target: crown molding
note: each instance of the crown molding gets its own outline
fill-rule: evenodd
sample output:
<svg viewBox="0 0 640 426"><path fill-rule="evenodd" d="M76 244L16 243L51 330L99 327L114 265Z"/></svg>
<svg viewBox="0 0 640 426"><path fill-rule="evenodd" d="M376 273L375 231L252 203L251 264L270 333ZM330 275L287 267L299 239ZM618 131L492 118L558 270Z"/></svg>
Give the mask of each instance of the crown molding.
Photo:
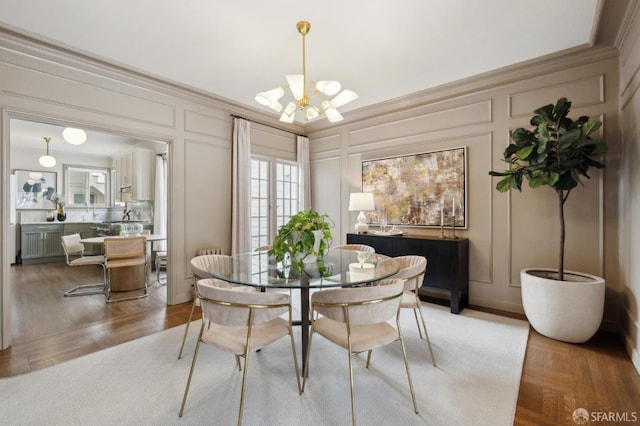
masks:
<svg viewBox="0 0 640 426"><path fill-rule="evenodd" d="M319 120L307 124L293 123L282 123L269 114L255 108L201 90L164 79L159 77L74 50L69 47L22 32L7 26L0 25L0 47L22 54L128 84L218 109L289 132L304 135L329 129L333 130L347 125L381 116L404 111L420 106L504 85L510 83L589 63L618 57L618 50L614 47L585 45L569 49L491 71L375 104L370 106L345 112L345 120L337 124Z"/></svg>
<svg viewBox="0 0 640 426"><path fill-rule="evenodd" d="M323 122L313 122L305 126L305 130L308 134L347 125L393 113L397 113L418 107L469 94L540 76L590 63L618 58L618 51L615 47L605 46L591 46L587 44L529 60L424 90L345 113L345 119L337 125Z"/></svg>
<svg viewBox="0 0 640 426"><path fill-rule="evenodd" d="M302 135L305 128L297 123L288 124L274 120L272 116L262 111L214 94L143 72L108 60L75 50L67 46L0 24L0 50L4 49L17 54L52 63L97 76L165 95L193 102L204 106L223 110L231 116L239 116L255 122L261 122L288 132Z"/></svg>

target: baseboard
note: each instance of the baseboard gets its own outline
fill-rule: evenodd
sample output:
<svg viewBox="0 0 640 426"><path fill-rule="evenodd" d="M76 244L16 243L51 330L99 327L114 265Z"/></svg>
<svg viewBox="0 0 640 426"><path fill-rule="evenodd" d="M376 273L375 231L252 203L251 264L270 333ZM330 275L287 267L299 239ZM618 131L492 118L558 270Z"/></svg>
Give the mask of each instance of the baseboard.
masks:
<svg viewBox="0 0 640 426"><path fill-rule="evenodd" d="M626 334L623 337L625 347L637 372L640 374L640 354L637 349L633 345L633 343Z"/></svg>
<svg viewBox="0 0 640 426"><path fill-rule="evenodd" d="M475 297L470 296L469 305L472 306L493 309L500 311L524 315L524 309L520 303L512 303L487 299L483 299Z"/></svg>
<svg viewBox="0 0 640 426"><path fill-rule="evenodd" d="M640 354L638 351L638 336L640 336L640 326L632 317L626 306L623 306L621 317L622 317L619 326L620 333L622 336L626 350L637 372L640 374Z"/></svg>

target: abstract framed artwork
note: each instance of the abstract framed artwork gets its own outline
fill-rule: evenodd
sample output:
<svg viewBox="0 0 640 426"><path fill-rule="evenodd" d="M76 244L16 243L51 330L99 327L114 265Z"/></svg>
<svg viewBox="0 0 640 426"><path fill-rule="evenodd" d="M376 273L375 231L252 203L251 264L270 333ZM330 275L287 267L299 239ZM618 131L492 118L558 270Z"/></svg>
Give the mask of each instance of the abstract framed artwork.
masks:
<svg viewBox="0 0 640 426"><path fill-rule="evenodd" d="M368 213L367 219L371 224L428 227L451 227L454 219L456 228L467 228L467 178L466 173L467 151L466 146L449 149L380 159L362 161L362 192L373 192L376 210Z"/></svg>
<svg viewBox="0 0 640 426"><path fill-rule="evenodd" d="M50 172L23 170L13 170L16 177L16 209L56 209L56 203L51 201L51 197L56 193L57 183L57 172Z"/></svg>

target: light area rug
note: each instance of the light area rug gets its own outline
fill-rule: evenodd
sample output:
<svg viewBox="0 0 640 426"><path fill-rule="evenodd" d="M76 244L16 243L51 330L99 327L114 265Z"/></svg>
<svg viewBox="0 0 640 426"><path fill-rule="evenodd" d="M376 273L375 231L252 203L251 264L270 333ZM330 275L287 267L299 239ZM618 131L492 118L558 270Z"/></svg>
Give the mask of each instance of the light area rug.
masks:
<svg viewBox="0 0 640 426"><path fill-rule="evenodd" d="M0 380L0 416L2 425L232 425L237 423L241 378L233 356L206 345L201 346L183 418L178 415L200 324L197 320L191 325L183 359L176 359L185 326L171 329L110 348L42 370ZM357 423L364 425L512 425L529 328L526 322L466 309L459 315L450 314L448 308L424 303L423 308L438 367L432 367L424 339L420 341L412 312L402 311L403 331L420 414L414 414L399 344L374 350L369 371L365 367L365 353L354 358ZM285 338L250 355L243 421L244 425L345 425L351 422L347 352L316 335L313 341L309 377L304 394L298 395L289 339ZM300 337L297 330L296 343L299 358Z"/></svg>

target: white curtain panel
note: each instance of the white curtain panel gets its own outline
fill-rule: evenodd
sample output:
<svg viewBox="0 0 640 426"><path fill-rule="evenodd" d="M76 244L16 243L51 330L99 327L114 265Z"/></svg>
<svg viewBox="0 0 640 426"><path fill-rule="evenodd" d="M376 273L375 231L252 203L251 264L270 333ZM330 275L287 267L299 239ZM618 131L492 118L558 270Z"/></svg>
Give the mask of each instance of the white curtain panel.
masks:
<svg viewBox="0 0 640 426"><path fill-rule="evenodd" d="M159 155L156 158L155 194L154 217L154 233L159 234L167 235L167 183L166 160L163 156ZM166 251L166 240L154 242L154 251Z"/></svg>
<svg viewBox="0 0 640 426"><path fill-rule="evenodd" d="M249 251L251 246L250 217L250 166L251 156L250 133L250 122L240 118L234 118L233 138L232 171L232 241L231 254L243 253Z"/></svg>
<svg viewBox="0 0 640 426"><path fill-rule="evenodd" d="M310 167L309 140L306 136L297 136L297 159L299 170L299 194L300 210L307 210L311 209L311 190Z"/></svg>

